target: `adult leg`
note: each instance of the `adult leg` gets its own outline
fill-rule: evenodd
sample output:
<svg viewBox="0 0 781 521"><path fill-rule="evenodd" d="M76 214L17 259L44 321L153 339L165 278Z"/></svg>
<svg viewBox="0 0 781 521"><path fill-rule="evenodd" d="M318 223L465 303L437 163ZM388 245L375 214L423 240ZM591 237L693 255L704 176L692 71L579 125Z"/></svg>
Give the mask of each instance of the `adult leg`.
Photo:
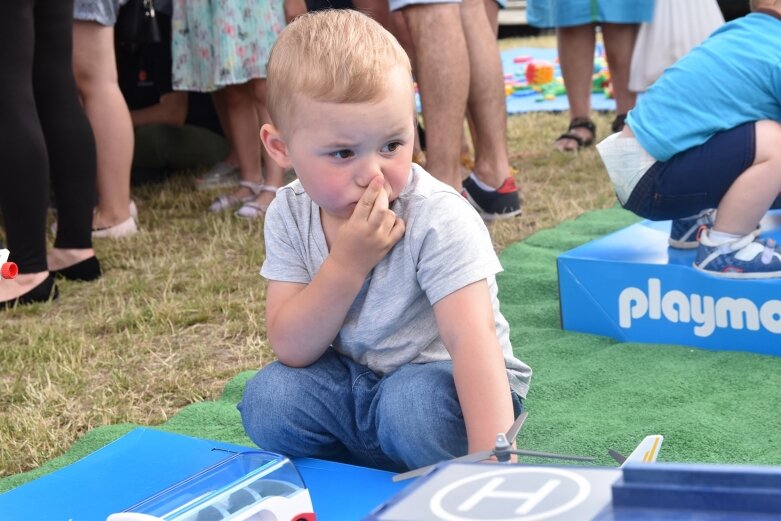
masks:
<svg viewBox="0 0 781 521"><path fill-rule="evenodd" d="M426 130L427 154L426 168L438 179L460 190L461 184L459 157L463 122L468 94L470 72L466 42L461 21L461 5L456 3L412 5L404 7L402 11L411 35L417 63L417 75Z"/></svg>
<svg viewBox="0 0 781 521"><path fill-rule="evenodd" d="M569 105L569 115L571 121L583 118L590 118L591 107L590 102L594 58L594 52L596 40L594 23L581 26L561 27L556 30L560 66L567 93L567 97ZM571 151L578 149L578 142L573 139L563 138L556 141L555 147L561 150ZM595 137L587 128L573 128L569 132L577 135L586 141Z"/></svg>
<svg viewBox="0 0 781 521"><path fill-rule="evenodd" d="M402 47L406 52L410 60L413 76L417 76L416 65L415 51L410 33L401 11L394 11L390 13L388 29L396 38ZM414 146L413 151L413 162L423 165L425 164L425 158L418 125L416 125ZM416 123L418 116L416 112Z"/></svg>
<svg viewBox="0 0 781 521"><path fill-rule="evenodd" d="M50 164L50 177L57 201L58 226L54 247L48 257L48 268L53 271L60 270L94 256L91 237L96 170L96 149L91 128L80 102L71 66L73 29L70 24L73 8L58 0L39 0L36 10L36 33L34 75L34 86L37 107L46 142ZM45 4L46 10L40 8Z"/></svg>
<svg viewBox="0 0 781 521"><path fill-rule="evenodd" d="M629 90L629 79L632 54L639 29L639 24L619 24L603 23L601 25L607 59L609 66L613 91L616 102L616 113L623 116L634 107L636 100L636 93Z"/></svg>
<svg viewBox="0 0 781 521"><path fill-rule="evenodd" d="M468 101L469 113L473 116L477 138L475 145L475 175L487 185L493 188L499 187L509 175L506 128L507 122L502 70L496 38L486 12L483 0L463 0L461 16L468 48L471 75Z"/></svg>
<svg viewBox="0 0 781 521"><path fill-rule="evenodd" d="M485 8L487 18L491 27L494 39L498 38L498 18L499 6L495 0L483 0L483 4ZM467 121L473 148L477 150L477 132L472 114L467 106ZM465 153L469 153L468 144L465 137L462 140L462 157Z"/></svg>
<svg viewBox="0 0 781 521"><path fill-rule="evenodd" d="M390 30L391 18L387 0L353 0L352 4L355 9L369 16L382 25L386 29Z"/></svg>
<svg viewBox="0 0 781 521"><path fill-rule="evenodd" d="M114 29L91 21L75 20L73 28L73 67L79 92L95 137L97 152L97 179L98 205L93 224L94 229L113 227L130 219L130 176L134 139L133 128L128 108L119 88L114 49Z"/></svg>
<svg viewBox="0 0 781 521"><path fill-rule="evenodd" d="M3 123L0 127L0 151L5 163L0 170L0 207L4 218L7 248L11 251L11 258L19 267L19 273L14 280L3 280L0 284L0 303L9 301L24 294L45 280L47 276L45 233L48 189L48 160L44 138L38 118L32 82L35 44L34 13L34 2L26 0L6 5L0 20L0 67L4 72L4 78L0 85L0 113Z"/></svg>

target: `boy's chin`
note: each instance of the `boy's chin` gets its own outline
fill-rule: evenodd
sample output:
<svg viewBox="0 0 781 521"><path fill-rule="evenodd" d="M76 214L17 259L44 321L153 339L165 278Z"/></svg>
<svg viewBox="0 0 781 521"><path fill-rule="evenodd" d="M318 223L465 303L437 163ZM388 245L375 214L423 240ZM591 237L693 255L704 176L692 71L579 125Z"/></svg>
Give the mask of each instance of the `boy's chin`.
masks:
<svg viewBox="0 0 781 521"><path fill-rule="evenodd" d="M321 207L321 213L331 219L338 220L349 220L354 212L354 211L358 203L352 203L346 207L338 210L332 209L326 209Z"/></svg>

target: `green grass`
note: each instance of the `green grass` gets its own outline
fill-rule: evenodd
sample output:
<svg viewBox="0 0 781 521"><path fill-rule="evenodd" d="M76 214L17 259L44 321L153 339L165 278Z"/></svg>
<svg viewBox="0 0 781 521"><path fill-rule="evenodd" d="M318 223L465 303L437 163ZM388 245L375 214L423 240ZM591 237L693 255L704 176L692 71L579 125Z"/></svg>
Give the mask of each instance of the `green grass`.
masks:
<svg viewBox="0 0 781 521"><path fill-rule="evenodd" d="M187 404L216 399L229 379L243 370L256 369L273 359L265 338L264 311L265 282L257 274L264 255L261 223L247 223L228 214L214 215L205 211L214 194L193 191L190 171L164 184L133 191L139 208L142 233L124 241L99 241L95 246L106 275L95 283L60 282L61 298L55 303L30 306L3 313L0 328L0 478L31 469L65 452L75 440L96 426L130 422L142 425L160 425ZM498 252L538 230L548 228L592 209L613 206L615 198L594 148L569 156L552 150L551 143L567 126L567 114L533 113L508 119L508 134L511 164L517 169L524 202L524 217L489 227ZM501 46L553 46L552 39L503 41ZM613 113L595 115L600 137L607 135Z"/></svg>

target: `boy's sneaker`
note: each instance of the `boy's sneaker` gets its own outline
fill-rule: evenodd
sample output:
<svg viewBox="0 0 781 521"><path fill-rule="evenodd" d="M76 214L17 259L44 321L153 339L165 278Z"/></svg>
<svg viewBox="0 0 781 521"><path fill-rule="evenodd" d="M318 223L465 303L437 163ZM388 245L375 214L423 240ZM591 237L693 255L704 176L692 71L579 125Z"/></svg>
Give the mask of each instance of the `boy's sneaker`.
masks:
<svg viewBox="0 0 781 521"><path fill-rule="evenodd" d="M674 248L683 249L693 249L698 247L699 243L697 233L702 225L712 228L716 213L716 209L706 209L696 215L690 217L672 220L672 222L669 240L669 245Z"/></svg>
<svg viewBox="0 0 781 521"><path fill-rule="evenodd" d="M694 267L700 270L723 277L752 279L781 277L781 250L773 239L759 239L754 232L737 240L720 244L712 242L706 228L700 235L700 241Z"/></svg>
<svg viewBox="0 0 781 521"><path fill-rule="evenodd" d="M223 162L219 162L214 165L205 173L194 180L195 185L197 190L203 190L215 188L228 188L238 186L240 178L240 170L239 166Z"/></svg>
<svg viewBox="0 0 781 521"><path fill-rule="evenodd" d="M510 218L521 214L521 205L519 191L513 177L506 178L502 185L495 190L488 188L476 178L474 174L470 174L463 182L463 189L462 194L475 208L484 220L493 220Z"/></svg>

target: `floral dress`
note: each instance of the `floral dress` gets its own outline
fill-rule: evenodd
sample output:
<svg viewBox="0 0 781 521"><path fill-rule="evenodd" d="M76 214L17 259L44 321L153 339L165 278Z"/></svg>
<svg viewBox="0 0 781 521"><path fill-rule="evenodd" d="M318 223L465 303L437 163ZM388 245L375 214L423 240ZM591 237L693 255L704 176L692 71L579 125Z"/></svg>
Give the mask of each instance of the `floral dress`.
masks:
<svg viewBox="0 0 781 521"><path fill-rule="evenodd" d="M172 77L174 90L209 92L217 90L227 85L239 85L253 79L266 77L266 66L272 46L285 24L283 0L174 0L172 23L172 52L173 60Z"/></svg>

